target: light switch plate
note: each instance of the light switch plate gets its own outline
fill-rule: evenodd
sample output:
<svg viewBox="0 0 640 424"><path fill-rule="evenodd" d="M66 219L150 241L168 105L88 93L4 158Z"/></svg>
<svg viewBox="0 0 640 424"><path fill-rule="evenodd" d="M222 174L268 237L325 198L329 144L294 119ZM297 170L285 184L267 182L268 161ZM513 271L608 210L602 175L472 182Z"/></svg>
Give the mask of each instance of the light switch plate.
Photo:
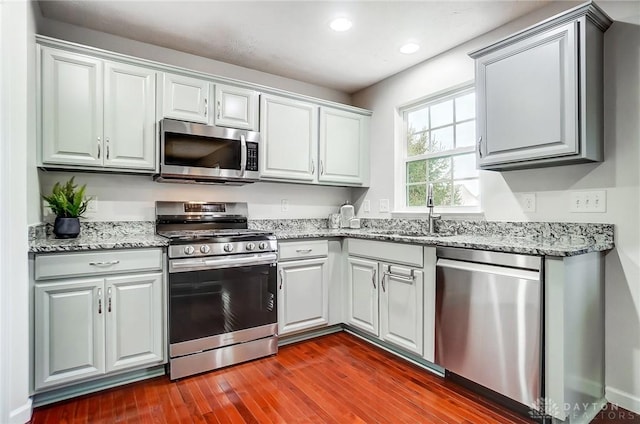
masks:
<svg viewBox="0 0 640 424"><path fill-rule="evenodd" d="M519 200L521 205L522 211L527 212L536 212L536 193L523 193L519 195Z"/></svg>
<svg viewBox="0 0 640 424"><path fill-rule="evenodd" d="M388 213L389 211L389 199L380 199L379 202L379 212L384 213Z"/></svg>
<svg viewBox="0 0 640 424"><path fill-rule="evenodd" d="M287 199L282 199L281 202L281 211L283 212L287 212L289 209L289 203Z"/></svg>
<svg viewBox="0 0 640 424"><path fill-rule="evenodd" d="M370 205L370 200L366 199L368 200L364 200L362 205L363 211L363 212L368 213L370 213L371 206Z"/></svg>
<svg viewBox="0 0 640 424"><path fill-rule="evenodd" d="M573 213L606 213L606 190L596 190L594 191L574 191L570 193L570 198L569 211Z"/></svg>

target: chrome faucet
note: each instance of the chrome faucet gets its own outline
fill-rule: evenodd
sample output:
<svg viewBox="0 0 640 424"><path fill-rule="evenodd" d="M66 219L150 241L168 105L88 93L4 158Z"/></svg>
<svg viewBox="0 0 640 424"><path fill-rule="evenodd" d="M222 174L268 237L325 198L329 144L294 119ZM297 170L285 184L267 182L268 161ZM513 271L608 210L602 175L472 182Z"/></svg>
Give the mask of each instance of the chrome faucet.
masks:
<svg viewBox="0 0 640 424"><path fill-rule="evenodd" d="M428 187L427 202L427 206L429 210L428 220L429 222L429 234L432 235L436 234L434 227L435 221L442 217L433 213L434 202L433 199L433 185L431 182Z"/></svg>

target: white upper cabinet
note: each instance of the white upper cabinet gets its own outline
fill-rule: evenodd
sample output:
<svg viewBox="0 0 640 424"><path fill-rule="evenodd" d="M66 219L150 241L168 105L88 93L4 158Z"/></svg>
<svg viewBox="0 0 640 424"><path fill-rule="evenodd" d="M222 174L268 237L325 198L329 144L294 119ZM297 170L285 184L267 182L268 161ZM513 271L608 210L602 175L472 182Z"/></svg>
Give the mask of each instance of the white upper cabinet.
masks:
<svg viewBox="0 0 640 424"><path fill-rule="evenodd" d="M104 165L109 167L147 169L153 170L155 166L155 92L156 72L142 67L109 62L105 62L105 98L104 141L105 145L104 160Z"/></svg>
<svg viewBox="0 0 640 424"><path fill-rule="evenodd" d="M362 185L367 182L369 170L369 145L368 139L369 117L351 112L321 106L320 111L319 171L318 181L322 182L342 184Z"/></svg>
<svg viewBox="0 0 640 424"><path fill-rule="evenodd" d="M612 23L595 5L591 4L558 17L471 54L476 61L477 119L478 143L477 147L478 165L483 169L527 168L572 163L603 160L603 90L602 86L603 32Z"/></svg>
<svg viewBox="0 0 640 424"><path fill-rule="evenodd" d="M41 164L49 168L110 169L151 172L156 168L155 95L156 72L147 68L102 60L88 56L46 47L41 47L41 130L39 135L41 146Z"/></svg>
<svg viewBox="0 0 640 424"><path fill-rule="evenodd" d="M215 84L215 95L216 109L214 119L214 124L218 126L258 131L258 122L259 96L258 92L250 89L219 84Z"/></svg>
<svg viewBox="0 0 640 424"><path fill-rule="evenodd" d="M103 106L102 74L103 70L101 60L86 56L48 48L42 48L42 64L41 97L42 113L42 162L46 164L62 164L96 166L102 166Z"/></svg>
<svg viewBox="0 0 640 424"><path fill-rule="evenodd" d="M314 104L272 95L263 95L261 99L261 112L260 127L262 147L259 153L261 179L271 179L316 182L318 135L318 107Z"/></svg>
<svg viewBox="0 0 640 424"><path fill-rule="evenodd" d="M209 124L210 83L206 80L168 73L164 73L163 90L163 117L206 124Z"/></svg>

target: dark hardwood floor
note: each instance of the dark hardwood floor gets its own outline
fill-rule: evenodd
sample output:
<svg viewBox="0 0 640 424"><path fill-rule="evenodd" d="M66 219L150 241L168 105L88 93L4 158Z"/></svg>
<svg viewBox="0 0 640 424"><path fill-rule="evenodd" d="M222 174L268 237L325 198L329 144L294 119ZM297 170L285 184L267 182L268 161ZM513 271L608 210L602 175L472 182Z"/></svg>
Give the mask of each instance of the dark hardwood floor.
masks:
<svg viewBox="0 0 640 424"><path fill-rule="evenodd" d="M345 333L338 333L280 348L278 355L191 377L173 383L165 376L42 407L35 410L31 423L106 423L127 422L172 423L468 423L527 423L531 422L463 388L412 365Z"/></svg>

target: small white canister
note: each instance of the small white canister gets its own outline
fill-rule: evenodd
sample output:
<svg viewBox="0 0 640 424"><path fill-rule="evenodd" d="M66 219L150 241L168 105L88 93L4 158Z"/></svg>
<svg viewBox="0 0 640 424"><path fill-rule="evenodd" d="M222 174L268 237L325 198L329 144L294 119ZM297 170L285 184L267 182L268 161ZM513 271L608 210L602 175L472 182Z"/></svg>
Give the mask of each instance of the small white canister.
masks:
<svg viewBox="0 0 640 424"><path fill-rule="evenodd" d="M328 217L328 228L332 229L336 229L340 228L340 221L341 221L339 213L330 213Z"/></svg>

